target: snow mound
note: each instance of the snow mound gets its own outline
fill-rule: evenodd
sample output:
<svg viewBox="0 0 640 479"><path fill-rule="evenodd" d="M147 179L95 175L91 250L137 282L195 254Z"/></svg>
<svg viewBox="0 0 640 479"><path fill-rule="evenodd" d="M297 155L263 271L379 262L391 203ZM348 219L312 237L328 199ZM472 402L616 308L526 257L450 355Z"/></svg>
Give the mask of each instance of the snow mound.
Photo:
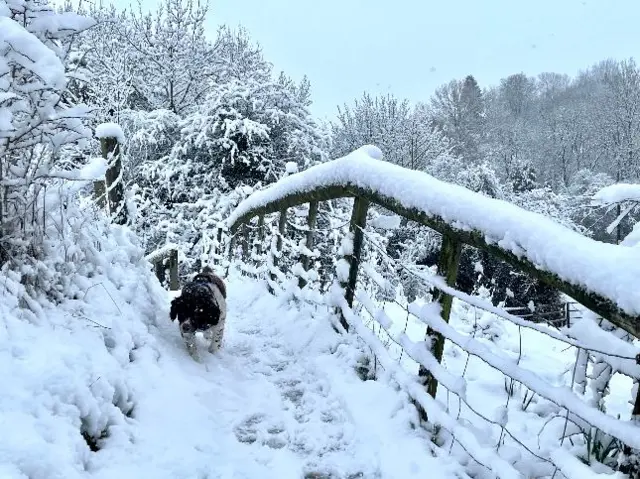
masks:
<svg viewBox="0 0 640 479"><path fill-rule="evenodd" d="M255 193L239 204L226 221L229 227L241 217L253 209L270 203L289 195L335 185L352 186L374 191L397 200L404 208L421 210L429 216L437 216L460 230L474 230L482 234L486 241L529 261L540 269L554 273L567 282L608 298L630 315L640 315L640 290L634 286L640 274L640 249L603 243L586 237L540 214L528 211L508 202L487 197L459 186L440 181L425 173L407 169L376 159L379 149L367 145L344 157L312 167L302 172L282 179L264 190Z"/></svg>
<svg viewBox="0 0 640 479"><path fill-rule="evenodd" d="M95 250L94 232L81 229L82 217L68 219L75 233L61 246L59 238L44 244L50 256L22 272L3 271L0 275L0 380L6 386L0 398L0 423L4 432L0 437L0 476L4 478L80 478L95 470L97 450L132 441L130 430L137 407L138 386L135 378L140 372L157 368L158 350L153 332L158 318L167 314L166 295L154 278L133 237L127 230L117 229L107 238L99 239L101 252Z"/></svg>
<svg viewBox="0 0 640 479"><path fill-rule="evenodd" d="M369 157L376 160L383 160L383 154L381 149L374 145L364 145L355 151L365 154Z"/></svg>

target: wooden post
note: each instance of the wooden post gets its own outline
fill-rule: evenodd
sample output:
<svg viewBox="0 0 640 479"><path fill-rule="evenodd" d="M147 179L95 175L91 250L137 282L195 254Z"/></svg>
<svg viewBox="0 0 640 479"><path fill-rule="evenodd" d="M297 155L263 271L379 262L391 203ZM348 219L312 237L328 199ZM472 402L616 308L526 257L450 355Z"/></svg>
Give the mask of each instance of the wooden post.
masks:
<svg viewBox="0 0 640 479"><path fill-rule="evenodd" d="M106 209L106 188L104 180L97 180L93 182L94 190L94 197L97 204L100 209Z"/></svg>
<svg viewBox="0 0 640 479"><path fill-rule="evenodd" d="M168 260L169 262L169 285L171 291L176 291L179 289L178 272L178 249L174 249L170 251Z"/></svg>
<svg viewBox="0 0 640 479"><path fill-rule="evenodd" d="M258 231L256 249L256 254L259 258L263 252L264 232L264 215L260 215L258 219Z"/></svg>
<svg viewBox="0 0 640 479"><path fill-rule="evenodd" d="M276 243L276 251L281 254L283 243L283 239L286 232L286 228L287 210L281 210L279 219L278 228L278 235ZM271 252L272 258L272 262L274 269L279 264L279 258ZM274 283L277 279L277 276L271 270L269 273L269 277Z"/></svg>
<svg viewBox="0 0 640 479"><path fill-rule="evenodd" d="M106 172L104 186L106 193L108 209L109 214L112 215L112 221L117 224L125 224L127 221L127 214L124 199L124 191L122 175L122 164L120 152L120 146L116 137L104 137L100 139L102 156L110 163ZM94 181L94 193L99 193L102 187L98 185Z"/></svg>
<svg viewBox="0 0 640 479"><path fill-rule="evenodd" d="M349 264L349 271L347 283L341 284L345 291L345 298L349 307L353 307L353 301L355 293L357 278L358 266L360 261L364 236L363 230L366 226L366 218L369 205L369 201L362 197L355 197L350 224L350 231L353 235L353 243L352 254L344 256ZM349 328L346 319L340 310L340 323L347 332Z"/></svg>
<svg viewBox="0 0 640 479"><path fill-rule="evenodd" d="M454 287L456 281L462 246L462 244L454 238L445 234L442 238L442 243L438 265L438 274L444 278L448 286ZM441 334L429 327L427 330L427 337L431 338L432 343L431 348L431 352L440 364L443 355L445 339ZM448 323L450 316L453 299L453 297L438 290L437 296L433 298L441 305L441 316L444 321ZM436 396L438 383L436 378L424 367L420 366L418 375L426 381L427 391L434 399Z"/></svg>
<svg viewBox="0 0 640 479"><path fill-rule="evenodd" d="M282 251L283 244L283 240L286 233L286 231L287 209L281 211L278 225L279 235L277 239L277 243L276 248L278 252Z"/></svg>
<svg viewBox="0 0 640 479"><path fill-rule="evenodd" d="M216 241L214 250L213 254L215 262L216 261L218 261L222 259L223 250L222 245L222 239L223 227L219 224L216 229Z"/></svg>
<svg viewBox="0 0 640 479"><path fill-rule="evenodd" d="M246 263L249 258L249 228L247 223L243 223L242 228L242 238L241 242L242 248L242 260Z"/></svg>
<svg viewBox="0 0 640 479"><path fill-rule="evenodd" d="M221 254L222 250L221 246L222 242L222 238L223 228L220 226L218 226L217 231L217 236L216 236L218 248L218 253Z"/></svg>
<svg viewBox="0 0 640 479"><path fill-rule="evenodd" d="M309 203L309 210L307 218L307 223L308 229L306 233L306 237L305 246L307 250L311 251L314 246L314 238L318 212L318 208L319 204L318 201L313 201ZM311 256L308 254L302 254L302 265L305 272L309 271L311 267ZM298 281L298 285L300 289L304 288L307 283L306 279L300 277Z"/></svg>
<svg viewBox="0 0 640 479"><path fill-rule="evenodd" d="M232 263L234 258L235 240L235 236L231 236L229 243L229 250L228 255L229 253L229 263Z"/></svg>
<svg viewBox="0 0 640 479"><path fill-rule="evenodd" d="M157 260L153 263L156 276L161 284L162 284L165 278L164 262L164 258L159 258L161 259Z"/></svg>

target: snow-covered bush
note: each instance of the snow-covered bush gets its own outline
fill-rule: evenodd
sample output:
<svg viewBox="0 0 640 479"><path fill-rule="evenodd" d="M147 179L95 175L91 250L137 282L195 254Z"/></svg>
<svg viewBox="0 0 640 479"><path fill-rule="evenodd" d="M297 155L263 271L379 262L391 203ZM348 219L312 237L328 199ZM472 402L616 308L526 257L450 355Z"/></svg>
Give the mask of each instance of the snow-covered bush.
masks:
<svg viewBox="0 0 640 479"><path fill-rule="evenodd" d="M52 186L52 178L63 176L78 153L78 144L91 135L83 122L87 114L86 108L69 103L65 96L67 81L64 64L74 37L93 24L93 20L71 13L56 13L45 2L30 0L17 2L0 0L0 181L3 186L0 190L0 265L9 260L21 262L24 255L36 256L42 246L47 205L45 201L46 189Z"/></svg>

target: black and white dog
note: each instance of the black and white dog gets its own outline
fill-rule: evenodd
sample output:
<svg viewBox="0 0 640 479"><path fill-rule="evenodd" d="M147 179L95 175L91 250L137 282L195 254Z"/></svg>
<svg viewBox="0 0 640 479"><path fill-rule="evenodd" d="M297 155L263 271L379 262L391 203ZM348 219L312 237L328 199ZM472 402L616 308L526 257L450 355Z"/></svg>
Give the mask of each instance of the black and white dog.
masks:
<svg viewBox="0 0 640 479"><path fill-rule="evenodd" d="M222 279L214 273L210 267L206 266L183 288L180 296L175 298L171 303L170 317L172 321L178 319L181 334L185 341L188 352L194 359L198 359L196 340L196 332L203 332L206 340L210 341L208 351L213 354L220 349L223 338L226 315L226 288Z"/></svg>

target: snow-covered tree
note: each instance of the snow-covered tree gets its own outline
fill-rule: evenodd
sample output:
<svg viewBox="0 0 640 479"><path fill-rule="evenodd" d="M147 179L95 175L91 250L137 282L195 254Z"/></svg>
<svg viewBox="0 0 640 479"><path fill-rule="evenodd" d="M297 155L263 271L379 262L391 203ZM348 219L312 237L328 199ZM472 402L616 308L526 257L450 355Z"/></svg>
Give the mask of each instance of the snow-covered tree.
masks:
<svg viewBox="0 0 640 479"><path fill-rule="evenodd" d="M57 13L43 1L36 0L14 1L1 0L0 5L0 186L0 257L3 263L13 246L29 244L33 254L39 246L35 244L35 235L42 234L42 194L47 182L59 175L58 170L65 169L64 162L69 156L69 150L91 135L83 122L87 114L86 108L72 103L66 94L67 80L65 65L73 38L93 24L92 20L70 12Z"/></svg>
<svg viewBox="0 0 640 479"><path fill-rule="evenodd" d="M366 93L359 99L355 100L352 106L346 105L339 109L337 121L332 124L333 138L332 156L337 157L348 153L365 144L374 144L383 150L385 160L408 168L433 172L450 164L453 160L453 145L433 124L431 113L425 105L421 103L412 108L407 100L400 100L390 95L375 98Z"/></svg>
<svg viewBox="0 0 640 479"><path fill-rule="evenodd" d="M437 89L431 100L431 105L436 122L439 127L452 142L455 154L466 161L475 162L480 160L481 154L480 148L484 131L484 122L485 110L483 94L476 80L472 75L468 75L463 81L453 80Z"/></svg>
<svg viewBox="0 0 640 479"><path fill-rule="evenodd" d="M138 55L138 61L131 65L135 69L136 89L142 93L153 109L164 108L180 114L190 112L201 102L212 88L215 64L214 48L205 36L205 22L208 9L208 4L202 5L194 0L164 0L154 14L142 12L141 8L130 16L130 21L118 24L121 30L120 41L127 42L131 50Z"/></svg>

